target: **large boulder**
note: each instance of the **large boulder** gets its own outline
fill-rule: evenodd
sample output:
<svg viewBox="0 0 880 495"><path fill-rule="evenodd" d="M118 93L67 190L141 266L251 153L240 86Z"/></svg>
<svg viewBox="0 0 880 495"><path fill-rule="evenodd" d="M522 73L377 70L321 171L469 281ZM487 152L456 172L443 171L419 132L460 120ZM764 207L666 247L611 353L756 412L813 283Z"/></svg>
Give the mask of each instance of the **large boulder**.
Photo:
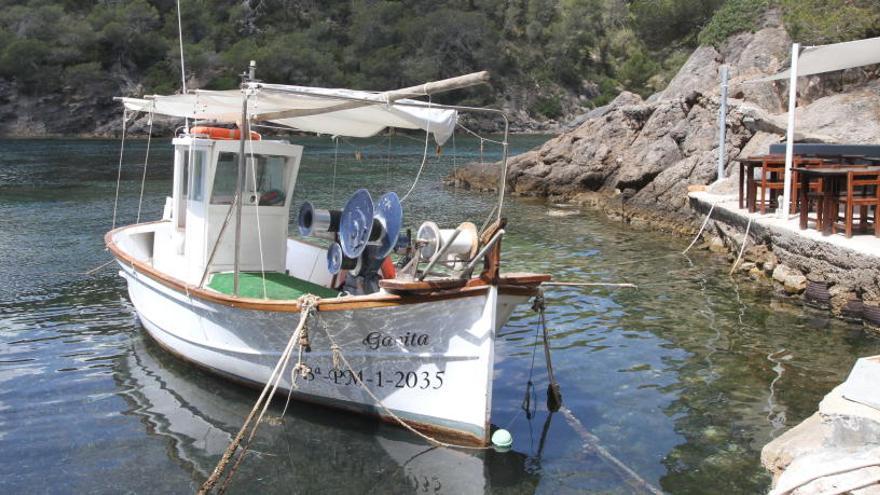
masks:
<svg viewBox="0 0 880 495"><path fill-rule="evenodd" d="M693 92L704 92L714 86L718 86L718 78L719 68L723 60L722 56L715 48L708 46L701 46L695 50L666 88L652 98L658 100L681 98Z"/></svg>
<svg viewBox="0 0 880 495"><path fill-rule="evenodd" d="M728 110L726 117L725 176L736 176L739 167L732 159L766 152L770 144L783 141L786 131L787 86L786 82L753 82L787 67L791 40L781 25L777 11L766 14L760 31L734 35L718 48L698 47L665 89L645 100L632 93L623 92L611 103L579 116L573 129L552 139L538 149L511 159L506 180L515 194L577 198L606 198L609 204L627 203L625 216L651 220L659 212L675 221L691 216L686 197L688 186L706 186L717 180L720 93L719 70L722 64L730 66ZM880 102L876 99L880 83L869 71L852 70L836 76L803 79L795 140L809 142L880 143ZM467 187L494 189L497 182L497 169L466 167L456 170L454 181ZM803 291L801 280L791 276L785 288L790 292ZM723 190L735 194L736 182L728 179Z"/></svg>

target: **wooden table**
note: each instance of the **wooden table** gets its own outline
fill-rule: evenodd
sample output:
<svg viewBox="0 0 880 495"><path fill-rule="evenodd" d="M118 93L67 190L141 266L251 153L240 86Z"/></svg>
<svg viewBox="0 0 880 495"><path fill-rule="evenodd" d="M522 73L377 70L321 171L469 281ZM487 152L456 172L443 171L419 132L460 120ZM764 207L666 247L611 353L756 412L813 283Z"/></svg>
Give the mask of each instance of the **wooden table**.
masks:
<svg viewBox="0 0 880 495"><path fill-rule="evenodd" d="M754 187L754 171L757 167L761 167L763 162L761 157L751 157L742 159L733 159L739 162L739 192L738 196L740 209L748 207L750 212L754 211L756 187Z"/></svg>
<svg viewBox="0 0 880 495"><path fill-rule="evenodd" d="M818 206L821 211L819 217L821 221L817 221L817 230L821 230L823 235L830 235L837 217L837 204L834 200L843 186L845 187L849 172L858 172L862 174L875 174L880 176L880 166L844 166L842 167L817 167L813 168L803 167L796 167L792 169L797 172L801 184L800 191L801 206L800 211L800 229L805 230L808 226L808 218L807 197L810 179L822 178L822 190L820 194L820 202Z"/></svg>
<svg viewBox="0 0 880 495"><path fill-rule="evenodd" d="M757 211L757 181L754 176L754 170L760 167L762 180L766 180L769 167L785 166L785 155L773 154L767 154L733 160L739 162L740 175L739 184L739 209L747 208L751 214ZM793 171L797 167L806 165L815 166L820 166L824 163L824 159L816 157L794 156L792 163ZM793 176L792 189L794 190L795 181ZM762 203L762 213L764 213L764 204ZM762 201L765 191L762 190ZM773 198L768 197L767 201Z"/></svg>

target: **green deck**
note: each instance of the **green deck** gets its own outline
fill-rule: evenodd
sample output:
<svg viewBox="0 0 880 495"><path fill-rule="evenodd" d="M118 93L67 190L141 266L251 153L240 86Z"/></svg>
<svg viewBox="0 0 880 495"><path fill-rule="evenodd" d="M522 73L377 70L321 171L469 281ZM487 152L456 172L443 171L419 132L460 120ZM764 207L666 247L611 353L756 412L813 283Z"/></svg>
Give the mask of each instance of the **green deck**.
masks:
<svg viewBox="0 0 880 495"><path fill-rule="evenodd" d="M268 299L281 300L291 300L296 299L305 294L312 294L323 298L336 297L339 293L332 289L321 286L277 272L265 272L265 285ZM240 297L263 299L263 286L260 272L241 272L239 278L239 293ZM214 273L207 287L224 294L233 295L234 277L232 272Z"/></svg>

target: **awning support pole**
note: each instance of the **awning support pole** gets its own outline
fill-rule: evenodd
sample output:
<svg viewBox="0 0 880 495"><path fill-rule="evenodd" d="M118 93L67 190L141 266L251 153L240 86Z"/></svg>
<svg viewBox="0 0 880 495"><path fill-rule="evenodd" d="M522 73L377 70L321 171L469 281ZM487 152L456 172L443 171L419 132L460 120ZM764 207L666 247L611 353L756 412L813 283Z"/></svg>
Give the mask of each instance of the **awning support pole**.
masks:
<svg viewBox="0 0 880 495"><path fill-rule="evenodd" d="M248 73L243 74L244 82L242 85L243 97L241 122L239 124L240 139L238 169L236 187L236 226L234 250L234 279L233 296L239 296L240 255L241 237L241 222L246 163L245 148L246 140L250 138L250 128L248 120L248 102L249 92L248 83L254 79L255 66L255 62L251 61Z"/></svg>
<svg viewBox="0 0 880 495"><path fill-rule="evenodd" d="M777 211L778 218L787 218L790 208L791 200L790 193L791 189L795 122L795 118L797 87L797 69L800 47L799 43L793 43L792 48L790 74L790 86L788 110L788 121L786 139L786 148L783 199L782 203Z"/></svg>
<svg viewBox="0 0 880 495"><path fill-rule="evenodd" d="M728 74L729 70L727 65L722 65L720 69L721 85L719 120L719 150L717 168L717 181L724 179L724 170L726 162L726 123L727 107L728 85Z"/></svg>

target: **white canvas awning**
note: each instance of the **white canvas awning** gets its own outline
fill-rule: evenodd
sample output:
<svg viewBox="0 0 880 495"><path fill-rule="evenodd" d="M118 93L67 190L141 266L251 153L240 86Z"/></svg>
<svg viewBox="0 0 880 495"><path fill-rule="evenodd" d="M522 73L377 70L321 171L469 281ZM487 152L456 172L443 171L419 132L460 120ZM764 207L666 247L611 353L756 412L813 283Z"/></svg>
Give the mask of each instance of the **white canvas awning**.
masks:
<svg viewBox="0 0 880 495"><path fill-rule="evenodd" d="M880 37L826 45L808 47L803 50L798 58L797 76L804 76L846 69L856 67L880 63ZM788 79L791 71L787 69L779 73L768 77L753 80L752 82L770 81Z"/></svg>
<svg viewBox="0 0 880 495"><path fill-rule="evenodd" d="M422 101L388 97L393 93L386 93L255 83L250 83L251 93L248 102L248 114L254 123L267 122L313 133L351 137L371 137L389 127L426 130L433 134L436 142L442 145L453 134L457 119L457 110L436 107ZM186 95L154 96L143 98L120 98L126 109L183 118L234 123L242 118L242 90L213 91L197 90Z"/></svg>

